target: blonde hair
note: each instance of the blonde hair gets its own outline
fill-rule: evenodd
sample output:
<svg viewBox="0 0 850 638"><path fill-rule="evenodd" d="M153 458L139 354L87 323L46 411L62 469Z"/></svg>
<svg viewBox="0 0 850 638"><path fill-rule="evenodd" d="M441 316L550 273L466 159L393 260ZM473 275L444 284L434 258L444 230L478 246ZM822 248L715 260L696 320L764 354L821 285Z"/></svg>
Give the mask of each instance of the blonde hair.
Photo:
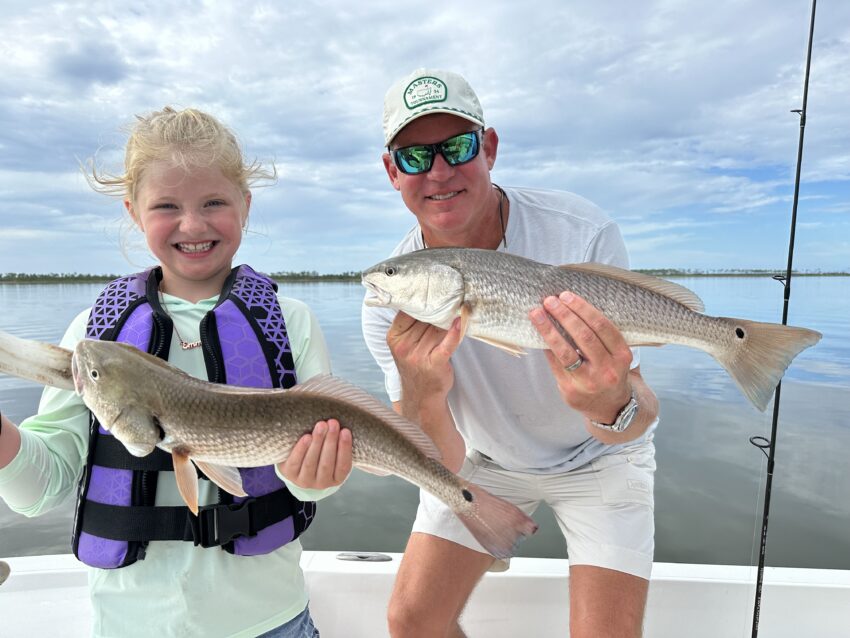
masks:
<svg viewBox="0 0 850 638"><path fill-rule="evenodd" d="M119 196L133 203L146 169L153 161L165 161L184 168L217 166L243 193L247 193L252 185L263 180L275 181L276 177L274 165L268 171L256 159L248 165L245 161L240 146L233 132L214 117L197 109L189 108L179 111L167 106L160 111L155 111L143 116L136 116L136 121L130 129L125 151L124 174L112 175L98 171L96 163L92 160L86 173L90 185L99 192Z"/></svg>

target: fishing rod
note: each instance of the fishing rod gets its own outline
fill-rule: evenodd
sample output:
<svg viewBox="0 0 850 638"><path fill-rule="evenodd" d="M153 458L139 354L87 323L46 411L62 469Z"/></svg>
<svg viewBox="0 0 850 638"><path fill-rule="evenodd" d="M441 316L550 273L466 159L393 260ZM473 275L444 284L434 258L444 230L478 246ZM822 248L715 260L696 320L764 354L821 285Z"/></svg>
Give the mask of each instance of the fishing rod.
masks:
<svg viewBox="0 0 850 638"><path fill-rule="evenodd" d="M764 494L764 501L757 576L752 628L752 638L756 638L758 634L764 573L766 544L769 518L770 501L775 460L775 455L781 388L781 380L775 391L771 432L771 436L769 440L761 436L754 436L749 439L752 444L761 450L767 458L767 473ZM812 0L811 16L809 30L802 107L791 111L799 115L800 127L797 156L796 172L793 199L787 266L785 275L776 275L772 277L784 286L784 300L782 324L787 325L791 285L793 256L804 138L808 90L816 6L816 0Z"/></svg>

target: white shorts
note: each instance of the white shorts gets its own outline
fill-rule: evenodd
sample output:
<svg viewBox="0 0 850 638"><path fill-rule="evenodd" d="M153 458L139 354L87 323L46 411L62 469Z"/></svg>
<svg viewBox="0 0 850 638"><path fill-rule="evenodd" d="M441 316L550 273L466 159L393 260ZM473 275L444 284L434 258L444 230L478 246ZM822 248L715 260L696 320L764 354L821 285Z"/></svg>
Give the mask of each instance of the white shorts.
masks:
<svg viewBox="0 0 850 638"><path fill-rule="evenodd" d="M579 468L561 474L532 474L506 470L478 452L470 451L458 475L465 479L514 504L530 516L541 502L547 503L552 509L566 540L570 565L590 565L617 570L646 579L650 578L654 548L654 497L655 448L651 440L627 446L615 453L604 455ZM452 511L439 500L426 492L420 490L420 503L412 531L429 534L449 540L479 552L487 553ZM508 562L496 561L491 571L507 570Z"/></svg>

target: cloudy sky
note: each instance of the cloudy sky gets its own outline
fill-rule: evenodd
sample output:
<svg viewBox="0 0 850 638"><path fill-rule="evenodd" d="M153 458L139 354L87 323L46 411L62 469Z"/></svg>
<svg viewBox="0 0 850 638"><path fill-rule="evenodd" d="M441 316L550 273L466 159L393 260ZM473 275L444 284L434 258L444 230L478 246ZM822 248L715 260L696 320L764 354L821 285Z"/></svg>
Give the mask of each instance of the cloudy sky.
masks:
<svg viewBox="0 0 850 638"><path fill-rule="evenodd" d="M801 107L810 0L597 0L387 2L383 0L274 2L120 1L52 2L2 0L0 44L0 272L124 273L151 263L138 234L126 231L120 202L90 191L79 167L93 156L104 169L120 168L125 127L134 116L166 105L199 107L220 117L236 131L249 155L277 166L278 183L255 191L251 228L237 257L265 271L314 270L325 273L364 269L388 253L413 221L387 180L381 162L381 110L384 91L395 79L420 66L450 68L466 75L480 96L488 123L500 133L500 154L492 177L497 184L571 190L597 203L620 223L635 267L785 269L800 121L790 110ZM850 2L821 0L816 22L794 266L801 269L850 270Z"/></svg>

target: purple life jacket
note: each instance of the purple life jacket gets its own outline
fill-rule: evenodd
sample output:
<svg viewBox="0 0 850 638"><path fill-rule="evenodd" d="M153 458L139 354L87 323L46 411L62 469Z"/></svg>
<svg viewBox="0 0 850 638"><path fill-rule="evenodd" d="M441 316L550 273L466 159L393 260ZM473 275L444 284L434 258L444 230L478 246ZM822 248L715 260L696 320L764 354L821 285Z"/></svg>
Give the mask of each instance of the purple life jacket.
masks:
<svg viewBox="0 0 850 638"><path fill-rule="evenodd" d="M88 459L79 486L72 545L75 556L90 566L107 569L124 567L144 558L149 540L186 540L206 548L218 546L236 555L257 555L272 552L298 537L311 523L315 513L315 503L296 500L276 474L273 466L239 469L247 497L235 497L219 489L219 503L200 507L197 518L186 506L154 506L158 472L173 471L172 456L159 448L143 458L133 457L92 415ZM218 303L203 319L200 326L203 353L209 381L257 388L289 388L296 384L295 368L283 316L276 294L277 284L244 264L233 269L223 287ZM125 342L167 360L174 324L159 303L158 291L162 273L159 267L110 282L91 309L86 338Z"/></svg>

